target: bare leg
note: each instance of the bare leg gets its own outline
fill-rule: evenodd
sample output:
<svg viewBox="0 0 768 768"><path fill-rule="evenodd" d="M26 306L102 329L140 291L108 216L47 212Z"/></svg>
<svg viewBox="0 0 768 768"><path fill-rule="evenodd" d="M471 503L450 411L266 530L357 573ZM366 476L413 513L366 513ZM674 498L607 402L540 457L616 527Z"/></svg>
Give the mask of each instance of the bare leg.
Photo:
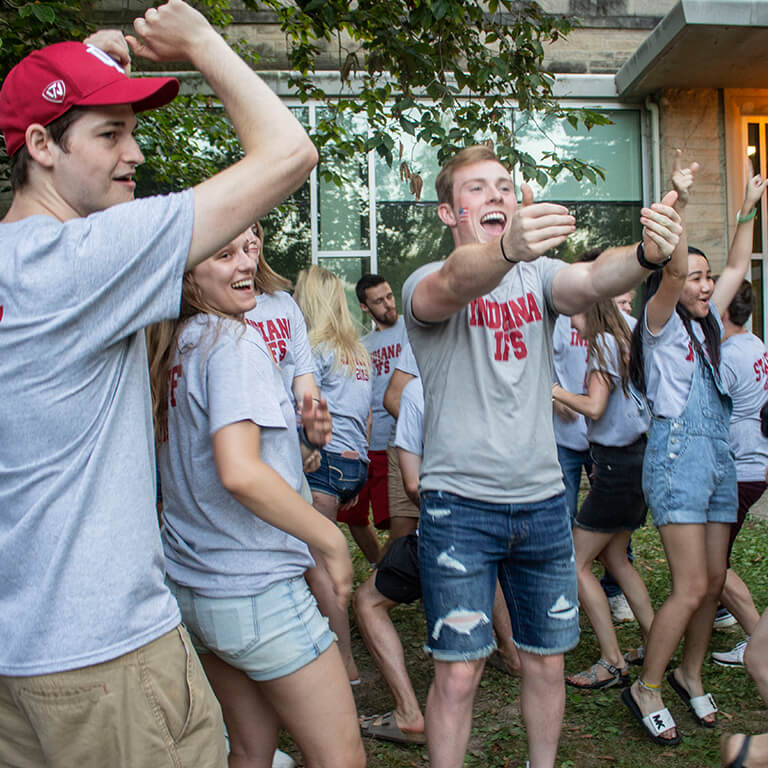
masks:
<svg viewBox="0 0 768 768"><path fill-rule="evenodd" d="M349 524L349 529L352 536L357 545L370 564L377 564L381 555L378 539L375 530L369 522L366 526Z"/></svg>
<svg viewBox="0 0 768 768"><path fill-rule="evenodd" d="M632 685L631 694L644 716L664 707L661 691L661 686L666 667L679 643L691 617L701 604L707 592L708 579L707 566L706 526L702 524L669 524L658 528L670 569L672 585L671 593L656 615L647 640L642 680L659 689L651 691L640 685L638 680ZM677 729L671 729L659 735L663 738L674 738Z"/></svg>
<svg viewBox="0 0 768 768"><path fill-rule="evenodd" d="M522 666L521 708L528 738L530 768L552 768L555 762L565 703L563 654L551 656L539 656L520 650Z"/></svg>
<svg viewBox="0 0 768 768"><path fill-rule="evenodd" d="M732 614L737 620L747 635L752 635L760 618L749 590L741 578L733 569L729 568L726 574L726 581L720 599L722 603Z"/></svg>
<svg viewBox="0 0 768 768"><path fill-rule="evenodd" d="M725 577L725 568L730 526L722 523L709 523L705 525L706 543L707 591L699 607L692 616L686 629L685 640L682 663L674 673L676 679L692 697L705 694L701 678L702 667L707 653L712 630L712 624ZM705 718L708 722L714 722L716 718L713 713Z"/></svg>
<svg viewBox="0 0 768 768"><path fill-rule="evenodd" d="M375 575L371 575L356 591L354 601L356 618L365 643L395 700L395 719L402 732L424 733L424 719L406 669L403 648L396 630L388 613L398 604L384 596L375 588Z"/></svg>
<svg viewBox="0 0 768 768"><path fill-rule="evenodd" d="M202 665L221 706L230 741L229 768L271 768L274 752L277 745L280 723L276 713L259 689L257 684L243 672L231 666L212 653L205 653L200 655Z"/></svg>
<svg viewBox="0 0 768 768"><path fill-rule="evenodd" d="M432 768L462 768L472 723L472 709L475 692L483 671L485 659L464 662L449 662L435 661L435 676L428 695L426 713L426 727L428 750Z"/></svg>
<svg viewBox="0 0 768 768"><path fill-rule="evenodd" d="M755 682L763 700L768 706L768 610L765 610L751 636L750 641L745 652L745 667ZM768 732L757 736L753 736L749 745L747 765L751 768L768 767ZM744 736L728 736L723 735L720 744L721 761L722 765L728 765L736 758L742 745Z"/></svg>
<svg viewBox="0 0 768 768"><path fill-rule="evenodd" d="M320 558L313 553L317 563L316 567L307 571L305 575L308 584L317 601L321 613L328 618L331 628L337 636L339 648L349 680L357 680L360 676L352 654L348 611L340 608L337 602L332 582ZM328 494L312 491L313 504L318 511L335 522L338 505L338 498Z"/></svg>
<svg viewBox="0 0 768 768"><path fill-rule="evenodd" d="M752 635L745 651L745 666L748 672L753 679L764 702L768 705L768 609L766 609Z"/></svg>
<svg viewBox="0 0 768 768"><path fill-rule="evenodd" d="M500 584L497 578L492 614L492 620L498 646L498 652L511 673L519 674L521 667L519 652L513 641L513 634L508 607Z"/></svg>
<svg viewBox="0 0 768 768"><path fill-rule="evenodd" d="M614 537L603 551L601 558L622 590L638 622L645 642L649 633L654 618L654 614L647 588L641 577L627 557L626 550L626 543L632 532L625 532Z"/></svg>
<svg viewBox="0 0 768 768"><path fill-rule="evenodd" d="M768 768L768 732L751 738L747 755L746 768ZM738 734L734 735L722 735L720 743L721 765L726 766L735 760L743 744L744 735Z"/></svg>
<svg viewBox="0 0 768 768"><path fill-rule="evenodd" d="M292 674L271 681L259 683L264 695L270 702L301 751L307 768L364 768L366 761L358 726L354 699L346 678L344 667L335 643L312 662Z"/></svg>
<svg viewBox="0 0 768 768"><path fill-rule="evenodd" d="M621 538L625 550L629 535L593 532L574 525L573 532L574 546L577 565L578 587L579 600L593 627L600 646L601 657L620 670L624 665L623 655L620 650L613 625L608 600L598 580L592 572L592 564L596 556L603 551L614 538ZM611 676L610 672L599 665L595 671L599 680L608 680ZM575 682L583 684L588 682L579 675L568 677Z"/></svg>

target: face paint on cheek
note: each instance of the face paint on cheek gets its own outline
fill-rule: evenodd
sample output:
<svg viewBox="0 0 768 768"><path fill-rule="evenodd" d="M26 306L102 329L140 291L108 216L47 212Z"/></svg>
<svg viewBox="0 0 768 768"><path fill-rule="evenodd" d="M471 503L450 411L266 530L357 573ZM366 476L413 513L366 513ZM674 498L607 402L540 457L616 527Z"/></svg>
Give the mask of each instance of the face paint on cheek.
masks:
<svg viewBox="0 0 768 768"><path fill-rule="evenodd" d="M469 213L468 209L464 208L460 208L459 211L459 221L468 221L469 219Z"/></svg>

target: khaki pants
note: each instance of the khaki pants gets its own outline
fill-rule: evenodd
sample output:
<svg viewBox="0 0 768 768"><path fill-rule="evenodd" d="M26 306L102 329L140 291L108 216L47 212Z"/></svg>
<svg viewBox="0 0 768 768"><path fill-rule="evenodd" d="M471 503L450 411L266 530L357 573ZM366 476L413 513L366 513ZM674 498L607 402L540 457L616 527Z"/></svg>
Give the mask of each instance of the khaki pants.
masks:
<svg viewBox="0 0 768 768"><path fill-rule="evenodd" d="M390 518L398 517L419 518L419 508L408 496L405 491L396 448L392 445L386 448L388 461L388 479L389 513Z"/></svg>
<svg viewBox="0 0 768 768"><path fill-rule="evenodd" d="M178 768L224 768L227 763L224 730L221 711L185 629L181 626L136 650L110 661L76 670L30 677L0 677L0 766L68 768Z"/></svg>

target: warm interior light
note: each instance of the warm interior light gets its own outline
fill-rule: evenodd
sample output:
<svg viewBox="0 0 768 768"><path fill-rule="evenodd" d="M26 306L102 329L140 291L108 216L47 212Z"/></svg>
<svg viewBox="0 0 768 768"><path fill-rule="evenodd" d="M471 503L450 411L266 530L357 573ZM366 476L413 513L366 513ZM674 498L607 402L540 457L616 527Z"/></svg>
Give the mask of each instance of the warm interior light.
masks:
<svg viewBox="0 0 768 768"><path fill-rule="evenodd" d="M757 152L757 147L752 145L751 145L747 147L747 156L754 156Z"/></svg>

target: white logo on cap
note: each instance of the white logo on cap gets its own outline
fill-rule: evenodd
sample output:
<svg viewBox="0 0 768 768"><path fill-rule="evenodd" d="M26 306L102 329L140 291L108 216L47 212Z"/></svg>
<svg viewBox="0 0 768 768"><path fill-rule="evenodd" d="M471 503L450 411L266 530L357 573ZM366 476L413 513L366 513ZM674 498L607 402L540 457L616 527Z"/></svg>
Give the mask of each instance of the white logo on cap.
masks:
<svg viewBox="0 0 768 768"><path fill-rule="evenodd" d="M43 90L42 95L43 98L55 104L62 104L66 96L66 88L65 83L61 80L57 80L52 82Z"/></svg>
<svg viewBox="0 0 768 768"><path fill-rule="evenodd" d="M124 75L125 73L118 63L102 50L92 45L88 44L86 47L86 51L97 58L106 65L112 67L122 74Z"/></svg>

